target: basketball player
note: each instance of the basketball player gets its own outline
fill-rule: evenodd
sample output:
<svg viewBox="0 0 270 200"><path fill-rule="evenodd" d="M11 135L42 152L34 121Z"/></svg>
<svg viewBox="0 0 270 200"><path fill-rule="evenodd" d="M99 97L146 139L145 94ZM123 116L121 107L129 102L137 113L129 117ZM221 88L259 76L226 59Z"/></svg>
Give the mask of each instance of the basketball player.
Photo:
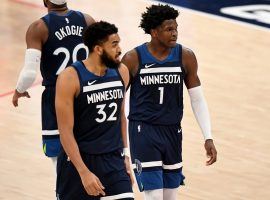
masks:
<svg viewBox="0 0 270 200"><path fill-rule="evenodd" d="M85 200L100 199L107 200L126 199L124 200L134 199L131 185L132 179L130 171L130 165L127 153L126 119L124 112L124 102L125 90L129 81L129 72L125 65L120 64L120 58L121 50L119 45L120 39L117 33L118 29L112 24L102 21L93 24L87 28L84 37L84 42L90 52L89 57L85 60L76 62L66 69L59 75L56 86L56 111L61 143L64 150L59 154L57 169L57 191L59 200L72 200L76 199Z"/></svg>
<svg viewBox="0 0 270 200"><path fill-rule="evenodd" d="M26 39L27 49L25 55L25 62L20 74L12 101L14 106L18 106L18 100L21 96L31 98L27 91L34 81L39 67L43 78L42 86L46 87L42 95L42 130L43 148L45 155L52 158L54 164L55 166L60 147L59 134L57 126L54 100L55 102L55 89L56 79L59 73L68 65L77 60L81 60L86 58L88 54L88 50L83 43L82 34L86 26L91 24L94 22L93 18L78 11L69 10L67 6L66 0L44 0L44 4L48 9L48 14L32 23L29 27L26 34Z"/></svg>
<svg viewBox="0 0 270 200"><path fill-rule="evenodd" d="M217 153L212 139L209 114L206 102L204 98L199 78L197 74L198 67L195 55L191 50L181 45L176 43L178 34L176 19L179 15L178 11L167 5L151 5L142 15L140 26L146 33L151 35L151 41L143 44L130 51L123 57L122 61L129 69L131 76L129 126L131 157L135 174L140 191L144 191L145 199L150 200L177 200L177 188L183 184L184 177L182 173L182 136L181 121L183 114L183 83L185 83L190 96L192 108L204 136L206 153L210 158L205 164L210 165L216 161Z"/></svg>

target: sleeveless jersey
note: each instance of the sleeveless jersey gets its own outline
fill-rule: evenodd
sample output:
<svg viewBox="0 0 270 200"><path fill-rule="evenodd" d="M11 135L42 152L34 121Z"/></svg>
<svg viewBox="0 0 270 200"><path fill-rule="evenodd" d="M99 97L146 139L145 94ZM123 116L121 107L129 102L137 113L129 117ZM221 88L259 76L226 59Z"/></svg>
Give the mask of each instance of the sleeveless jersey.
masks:
<svg viewBox="0 0 270 200"><path fill-rule="evenodd" d="M151 55L147 48L147 44L143 44L137 47L136 48L139 60L139 64L138 71L131 84L130 97L130 107L129 120L140 121L151 124L166 125L170 125L179 124L181 121L183 113L183 82L185 73L182 64L182 46L178 44L173 48L168 56L164 61L160 61Z"/></svg>
<svg viewBox="0 0 270 200"><path fill-rule="evenodd" d="M59 15L55 12L51 12L46 15L42 19L45 23L48 29L48 38L46 42L42 47L41 68L41 74L43 78L42 86L55 86L57 75L69 65L76 61L85 59L88 55L88 49L83 43L82 37L84 28L87 26L84 16L81 12L77 11L70 10L67 14L63 15Z"/></svg>
<svg viewBox="0 0 270 200"><path fill-rule="evenodd" d="M71 65L76 69L80 82L80 94L74 99L74 135L79 147L80 151L91 154L100 154L114 151L123 147L121 131L121 122L120 113L125 90L124 83L118 69L114 69L108 68L104 76L97 76L89 71L81 61L79 61Z"/></svg>

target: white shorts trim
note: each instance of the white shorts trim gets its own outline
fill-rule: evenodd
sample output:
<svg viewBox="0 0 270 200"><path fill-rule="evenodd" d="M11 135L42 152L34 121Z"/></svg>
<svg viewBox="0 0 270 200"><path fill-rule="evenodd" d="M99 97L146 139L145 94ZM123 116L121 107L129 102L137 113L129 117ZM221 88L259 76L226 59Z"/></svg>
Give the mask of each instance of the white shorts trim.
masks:
<svg viewBox="0 0 270 200"><path fill-rule="evenodd" d="M141 164L142 168L155 167L163 166L162 165L162 161L154 161L150 162L142 162ZM132 164L133 168L135 169L136 168L136 164Z"/></svg>
<svg viewBox="0 0 270 200"><path fill-rule="evenodd" d="M42 130L42 135L59 135L59 131L57 130Z"/></svg>
<svg viewBox="0 0 270 200"><path fill-rule="evenodd" d="M163 169L173 170L174 169L181 169L179 168L183 167L182 162L179 162L181 163L177 163L172 165L165 165L163 164L162 168L163 166Z"/></svg>
<svg viewBox="0 0 270 200"><path fill-rule="evenodd" d="M162 166L163 169L173 170L176 169L180 169L182 166L183 168L183 166L182 162L171 165L166 165L161 162L163 161L153 161L151 162L142 162L141 164L142 168L154 167L158 167ZM136 164L132 164L134 170L137 166Z"/></svg>
<svg viewBox="0 0 270 200"><path fill-rule="evenodd" d="M114 200L126 198L134 198L134 193L124 193L120 194L111 196L101 197L100 200Z"/></svg>

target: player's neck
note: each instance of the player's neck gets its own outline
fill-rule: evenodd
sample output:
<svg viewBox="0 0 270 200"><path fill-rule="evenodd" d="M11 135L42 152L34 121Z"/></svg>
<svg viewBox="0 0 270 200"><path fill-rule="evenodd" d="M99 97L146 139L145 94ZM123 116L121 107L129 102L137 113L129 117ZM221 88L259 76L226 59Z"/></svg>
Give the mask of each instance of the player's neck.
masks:
<svg viewBox="0 0 270 200"><path fill-rule="evenodd" d="M90 57L89 55L89 58L83 61L84 64L88 71L89 71L97 76L104 76L106 74L107 68L101 61L99 58Z"/></svg>
<svg viewBox="0 0 270 200"><path fill-rule="evenodd" d="M171 48L163 45L157 42L152 40L151 42L147 43L147 47L149 52L155 57L159 60L163 60L164 59L170 54L171 50Z"/></svg>

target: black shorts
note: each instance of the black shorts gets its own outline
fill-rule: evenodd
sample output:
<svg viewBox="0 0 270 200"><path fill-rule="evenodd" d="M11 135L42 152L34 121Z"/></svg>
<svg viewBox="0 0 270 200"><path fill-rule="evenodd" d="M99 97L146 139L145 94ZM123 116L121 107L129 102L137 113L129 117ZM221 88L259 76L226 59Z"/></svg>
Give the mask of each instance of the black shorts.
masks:
<svg viewBox="0 0 270 200"><path fill-rule="evenodd" d="M60 151L60 144L59 133L57 125L56 113L55 108L55 87L46 87L42 94L42 123L42 132L43 150L46 156L51 157L57 157Z"/></svg>
<svg viewBox="0 0 270 200"><path fill-rule="evenodd" d="M130 142L131 158L135 176L138 184L140 191L147 190L152 190L166 188L172 189L177 188L184 183L184 176L182 173L182 128L178 125L170 125L166 126L160 125L153 125L142 122L134 121L129 121L129 130Z"/></svg>
<svg viewBox="0 0 270 200"><path fill-rule="evenodd" d="M91 172L95 174L99 178L105 189L106 196L99 196L97 197L88 195L84 188L79 175L76 169L70 160L68 161L67 155L61 152L58 158L57 169L57 186L56 190L59 200L95 200L99 199L101 200L122 199L129 200L134 199L133 194L130 178L126 171L124 162L124 158L121 150L117 150L117 151L110 153L98 155L92 155L81 153L82 158L84 162Z"/></svg>

